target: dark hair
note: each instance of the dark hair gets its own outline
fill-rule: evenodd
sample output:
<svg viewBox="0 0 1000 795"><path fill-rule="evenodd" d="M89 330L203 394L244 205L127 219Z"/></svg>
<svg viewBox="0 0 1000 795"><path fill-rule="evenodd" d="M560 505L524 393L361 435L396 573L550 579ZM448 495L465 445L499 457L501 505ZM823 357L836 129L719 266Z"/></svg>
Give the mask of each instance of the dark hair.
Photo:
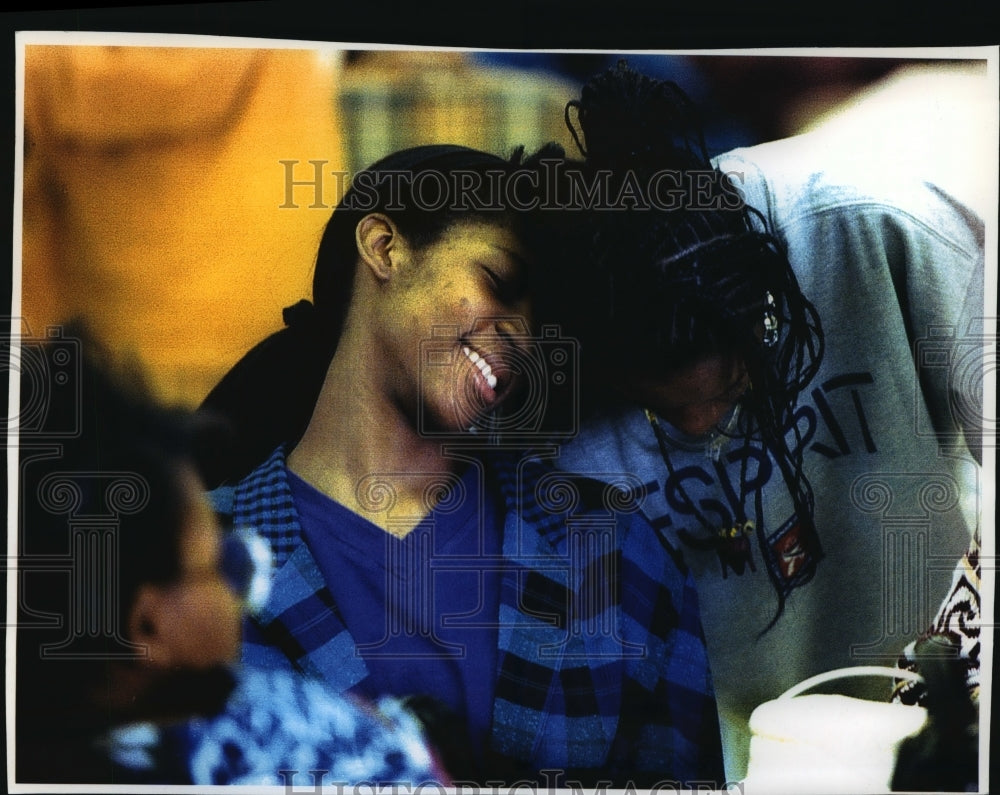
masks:
<svg viewBox="0 0 1000 795"><path fill-rule="evenodd" d="M89 736L111 719L92 701L95 690L108 687L107 665L137 656L126 637L128 617L139 587L146 583L169 584L180 577L180 533L190 500L179 474L181 465L193 466L194 420L189 412L159 407L150 397L139 371L127 364L113 364L109 356L80 324L67 327L56 341L47 339L22 345L21 360L59 361L61 374L71 374L68 382L45 384L21 377L22 406L44 402L44 421L21 433L19 490L17 680L18 776L52 780L53 771L32 765L52 766L57 738ZM83 780L84 772L70 769L71 780ZM30 394L41 386L45 395Z"/></svg>
<svg viewBox="0 0 1000 795"><path fill-rule="evenodd" d="M449 228L460 221L477 220L509 225L526 240L535 240L538 170L545 159L563 157L562 148L550 143L528 159L520 148L508 159L459 145L417 146L389 155L356 175L326 226L315 261L312 301L303 300L283 311L285 327L254 347L221 380L202 403L201 409L229 419L236 444L226 452L218 450L204 463L210 486L236 480L267 457L279 444L294 444L305 430L336 347L352 297L357 254L355 232L358 222L372 211L386 213L411 245L418 249L436 242ZM525 172L535 172L533 180L517 179ZM430 197L424 192L430 184Z"/></svg>
<svg viewBox="0 0 1000 795"><path fill-rule="evenodd" d="M800 289L781 242L769 232L764 217L744 202L741 195L708 157L696 109L676 83L648 78L622 63L594 77L566 108L566 120L585 160L567 168L566 176L605 191L583 194L589 200L565 215L562 239L573 242L539 276L537 308L547 322L560 322L564 333L581 341L585 415L622 400L613 383L626 373L665 377L710 355L736 356L746 365L751 387L741 403L736 434L760 439L776 460L807 533L813 530L813 496L799 456L790 449L785 436L793 428L797 397L817 372L824 344L818 313ZM777 582L780 615L786 596ZM665 184L674 191L668 197L659 192ZM816 559L820 547L812 531ZM573 110L583 136L574 128Z"/></svg>

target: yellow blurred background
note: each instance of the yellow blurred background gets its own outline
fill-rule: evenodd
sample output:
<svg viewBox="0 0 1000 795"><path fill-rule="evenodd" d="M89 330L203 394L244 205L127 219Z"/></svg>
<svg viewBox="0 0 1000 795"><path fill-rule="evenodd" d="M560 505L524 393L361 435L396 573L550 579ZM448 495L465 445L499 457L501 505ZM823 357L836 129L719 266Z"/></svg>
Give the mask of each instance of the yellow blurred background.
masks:
<svg viewBox="0 0 1000 795"><path fill-rule="evenodd" d="M463 144L505 155L520 143L532 149L551 139L569 145L561 111L575 87L557 78L526 75L502 66L483 68L462 52L376 51L349 54L335 50L29 44L24 47L24 164L20 318L24 335L40 337L50 328L80 316L114 349L136 353L149 375L157 398L171 403L195 407L231 365L254 344L281 326L281 309L310 294L313 261L322 231L343 186L331 174L350 174L396 149L432 141ZM319 161L325 176L317 203L312 161Z"/></svg>
<svg viewBox="0 0 1000 795"><path fill-rule="evenodd" d="M282 325L281 309L310 296L313 262L322 231L348 177L388 153L422 143L459 143L506 156L519 144L531 151L552 140L577 153L562 114L587 77L617 61L617 54L513 53L384 48L350 49L304 42L267 46L188 46L167 36L149 36L150 44L26 43L23 49L23 108L24 128L20 303L12 306L26 336L43 337L49 329L81 316L110 347L138 355L159 400L193 408L248 349ZM889 85L902 60L893 59L628 54L636 68L678 81L708 111L707 124L717 152L801 131L831 109L851 104L865 87ZM895 91L868 94L869 102L904 120ZM927 137L903 131L888 138L888 146ZM965 174L971 169L948 161L947 174ZM932 140L938 151L969 151ZM922 75L909 95L920 95L926 83ZM977 106L959 93L961 110Z"/></svg>

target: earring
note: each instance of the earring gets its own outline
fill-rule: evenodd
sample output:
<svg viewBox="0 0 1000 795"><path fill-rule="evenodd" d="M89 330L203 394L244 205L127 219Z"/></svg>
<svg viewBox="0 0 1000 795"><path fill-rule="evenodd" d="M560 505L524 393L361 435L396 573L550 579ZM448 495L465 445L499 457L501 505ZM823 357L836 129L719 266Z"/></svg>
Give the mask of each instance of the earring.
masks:
<svg viewBox="0 0 1000 795"><path fill-rule="evenodd" d="M764 325L763 344L767 347L772 347L778 342L778 335L779 323L777 315L777 307L773 296L771 292L767 290L765 298Z"/></svg>

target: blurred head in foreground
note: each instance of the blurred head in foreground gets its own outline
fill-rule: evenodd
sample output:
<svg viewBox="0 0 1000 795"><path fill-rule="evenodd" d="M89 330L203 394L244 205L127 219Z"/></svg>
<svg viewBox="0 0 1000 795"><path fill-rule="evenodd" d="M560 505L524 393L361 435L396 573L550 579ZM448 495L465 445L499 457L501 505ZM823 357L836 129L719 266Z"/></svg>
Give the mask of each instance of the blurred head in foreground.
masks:
<svg viewBox="0 0 1000 795"><path fill-rule="evenodd" d="M57 344L61 355L77 357L69 365L78 389L52 389L46 396L45 427L66 430L41 444L22 428L19 491L18 557L20 566L17 644L17 759L19 780L110 781L93 744L109 727L142 721L167 722L219 712L234 685L230 665L238 658L242 609L236 585L226 571L232 559L193 462L193 420L188 413L162 408L147 397L141 374L116 367L106 352L80 327L66 329L57 342L42 340L21 354L47 358ZM22 378L22 406L30 398Z"/></svg>

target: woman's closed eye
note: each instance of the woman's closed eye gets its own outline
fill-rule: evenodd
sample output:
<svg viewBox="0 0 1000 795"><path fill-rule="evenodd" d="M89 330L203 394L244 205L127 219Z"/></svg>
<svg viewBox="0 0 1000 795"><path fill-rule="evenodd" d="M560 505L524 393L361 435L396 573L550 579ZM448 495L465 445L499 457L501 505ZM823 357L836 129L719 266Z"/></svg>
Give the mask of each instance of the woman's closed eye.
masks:
<svg viewBox="0 0 1000 795"><path fill-rule="evenodd" d="M740 377L716 399L719 402L730 403L734 403L745 397L750 385L749 375L745 372Z"/></svg>
<svg viewBox="0 0 1000 795"><path fill-rule="evenodd" d="M504 303L513 303L524 295L524 287L520 278L508 275L497 269L483 265L483 270L487 276L491 288L495 295Z"/></svg>

